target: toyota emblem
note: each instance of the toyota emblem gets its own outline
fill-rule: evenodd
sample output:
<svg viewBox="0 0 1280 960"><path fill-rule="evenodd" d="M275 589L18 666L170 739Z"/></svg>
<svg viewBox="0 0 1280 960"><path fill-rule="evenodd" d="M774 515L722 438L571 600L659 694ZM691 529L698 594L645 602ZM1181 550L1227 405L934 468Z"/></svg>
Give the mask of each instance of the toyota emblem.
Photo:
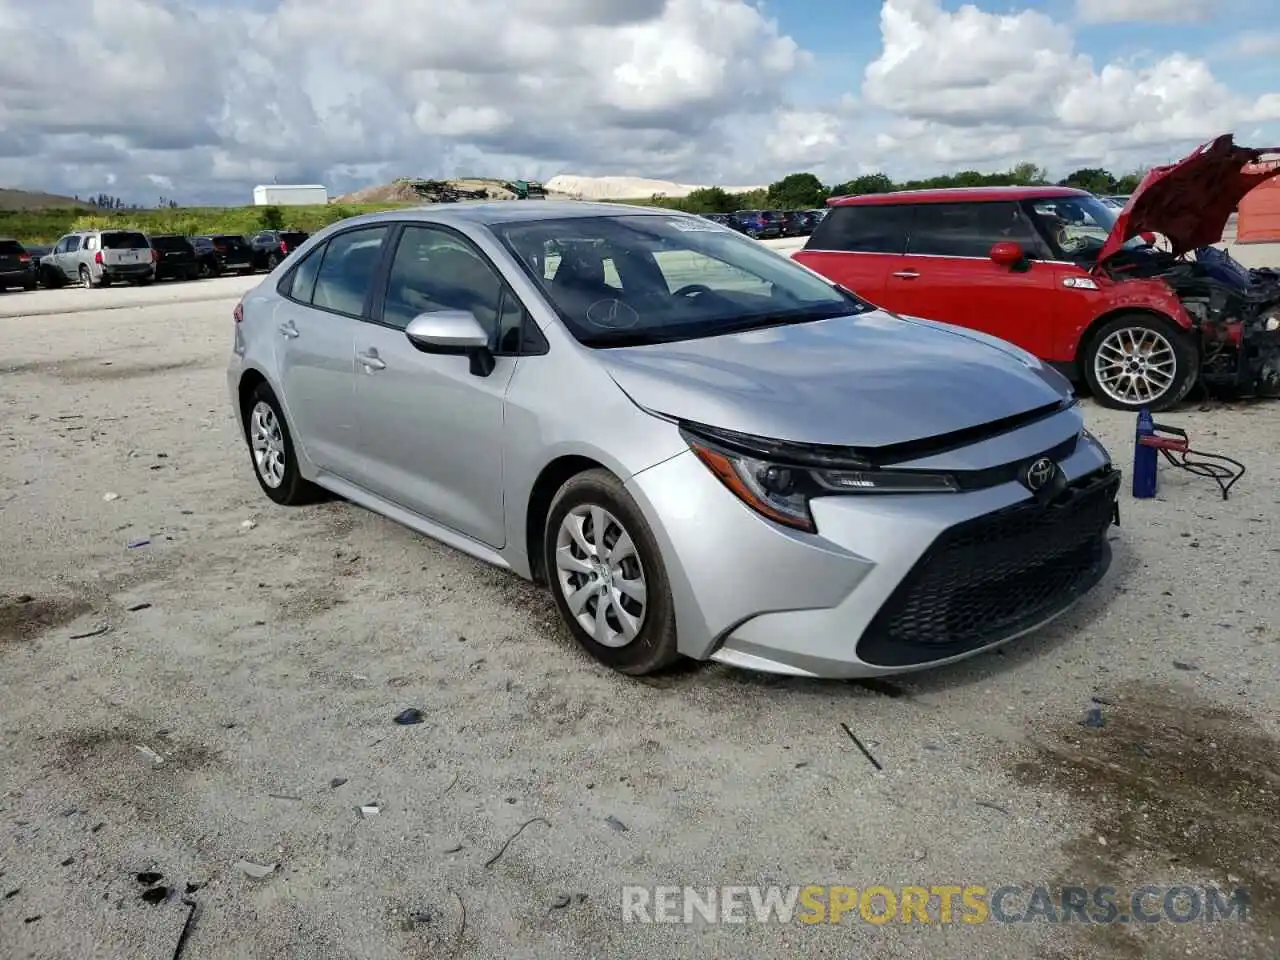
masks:
<svg viewBox="0 0 1280 960"><path fill-rule="evenodd" d="M1043 489L1053 478L1057 469L1055 463L1048 458L1041 458L1030 464L1026 471L1024 482L1028 489L1034 493Z"/></svg>

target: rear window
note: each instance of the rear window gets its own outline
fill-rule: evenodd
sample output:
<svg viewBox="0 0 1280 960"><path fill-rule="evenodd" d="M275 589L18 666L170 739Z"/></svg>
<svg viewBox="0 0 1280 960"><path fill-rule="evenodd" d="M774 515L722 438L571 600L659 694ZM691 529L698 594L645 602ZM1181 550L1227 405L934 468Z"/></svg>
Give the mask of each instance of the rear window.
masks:
<svg viewBox="0 0 1280 960"><path fill-rule="evenodd" d="M292 247L299 245L307 239L309 235L303 232L284 232L279 234L281 241Z"/></svg>
<svg viewBox="0 0 1280 960"><path fill-rule="evenodd" d="M189 243L185 238L178 236L153 236L151 239L151 246L156 249L164 251L183 251L189 248Z"/></svg>
<svg viewBox="0 0 1280 960"><path fill-rule="evenodd" d="M829 214L820 220L806 247L807 249L846 252L903 254L905 250L914 207L910 205L867 204L831 207Z"/></svg>
<svg viewBox="0 0 1280 960"><path fill-rule="evenodd" d="M134 232L119 232L115 233L105 233L101 235L101 244L104 249L144 249L149 248L148 240L143 234Z"/></svg>
<svg viewBox="0 0 1280 960"><path fill-rule="evenodd" d="M21 244L15 240L0 240L0 256L7 256L20 255L25 252Z"/></svg>
<svg viewBox="0 0 1280 960"><path fill-rule="evenodd" d="M243 246L247 245L244 237L233 235L219 235L212 238L213 242L230 246Z"/></svg>

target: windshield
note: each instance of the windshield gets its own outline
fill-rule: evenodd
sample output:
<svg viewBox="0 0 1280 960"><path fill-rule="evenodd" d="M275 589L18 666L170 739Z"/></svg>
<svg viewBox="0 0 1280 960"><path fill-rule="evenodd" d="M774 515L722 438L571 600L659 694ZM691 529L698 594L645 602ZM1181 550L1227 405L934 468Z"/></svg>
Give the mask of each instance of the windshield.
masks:
<svg viewBox="0 0 1280 960"><path fill-rule="evenodd" d="M538 284L574 336L586 346L601 347L644 344L705 337L754 328L848 316L873 308L757 242L699 217L656 214L563 219L513 223L491 228Z"/></svg>
<svg viewBox="0 0 1280 960"><path fill-rule="evenodd" d="M1090 259L1100 251L1110 233L1121 210L1095 197L1048 198L1033 201L1030 209L1044 232L1063 255L1073 259ZM1146 248L1147 244L1141 237L1133 237L1121 249L1133 250Z"/></svg>

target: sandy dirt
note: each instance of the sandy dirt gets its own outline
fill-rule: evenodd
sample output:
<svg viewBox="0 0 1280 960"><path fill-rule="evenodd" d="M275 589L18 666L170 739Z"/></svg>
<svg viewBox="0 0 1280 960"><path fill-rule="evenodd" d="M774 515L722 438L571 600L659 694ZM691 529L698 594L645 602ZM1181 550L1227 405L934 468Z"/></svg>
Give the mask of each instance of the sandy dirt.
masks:
<svg viewBox="0 0 1280 960"><path fill-rule="evenodd" d="M1165 470L1158 500L1123 498L1112 572L1079 607L1046 631L956 667L873 685L792 681L703 666L644 681L612 675L573 648L542 592L342 501L286 510L260 495L225 392L232 305L248 281L218 280L183 287L32 294L63 313L0 318L0 956L172 958L186 917L185 884L200 884L185 958L649 957L1106 958L1263 958L1277 955L1280 774L1278 409L1275 405L1191 406L1161 418L1187 428L1198 446L1242 458L1250 470L1225 503L1212 482ZM1252 918L1207 924L950 923L873 925L850 915L842 925L622 924L619 889L624 884L1054 885L1211 883L1254 890ZM1132 419L1087 406L1089 423L1129 469ZM141 901L140 871L158 872L174 891L158 905ZM265 878L245 876L240 860L278 868ZM107 297L161 300L107 311ZM392 718L413 706L423 723L398 727ZM882 769L862 755L841 724L856 734ZM1080 724L1096 708L1102 727Z"/></svg>

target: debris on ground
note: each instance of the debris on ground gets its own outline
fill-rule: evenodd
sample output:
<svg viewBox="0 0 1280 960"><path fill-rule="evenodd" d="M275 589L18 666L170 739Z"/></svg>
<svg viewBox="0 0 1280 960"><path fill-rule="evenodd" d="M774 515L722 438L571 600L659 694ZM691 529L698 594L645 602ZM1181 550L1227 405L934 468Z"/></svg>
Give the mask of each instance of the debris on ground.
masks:
<svg viewBox="0 0 1280 960"><path fill-rule="evenodd" d="M150 871L144 871L136 874L136 879L139 883L147 886L151 886L160 883L164 878L160 872Z"/></svg>
<svg viewBox="0 0 1280 960"><path fill-rule="evenodd" d="M110 630L110 625L104 624L87 631L70 635L69 638L73 640L84 639L100 636L106 633Z"/></svg>
<svg viewBox="0 0 1280 960"><path fill-rule="evenodd" d="M348 782L348 779L344 777L335 777L330 780L329 785L331 789L336 789L344 785Z"/></svg>
<svg viewBox="0 0 1280 960"><path fill-rule="evenodd" d="M119 499L119 494L114 492L108 492L103 494L103 500L106 502L112 502Z"/></svg>
<svg viewBox="0 0 1280 960"><path fill-rule="evenodd" d="M164 758L154 750L148 746L140 744L134 748L149 759L157 766L164 763Z"/></svg>
<svg viewBox="0 0 1280 960"><path fill-rule="evenodd" d="M154 905L162 903L169 898L171 891L169 887L161 885L148 888L141 893L140 899L147 903Z"/></svg>
<svg viewBox="0 0 1280 960"><path fill-rule="evenodd" d="M559 894L553 901L551 905L552 910L563 909L569 906L572 900L570 896L566 894Z"/></svg>
<svg viewBox="0 0 1280 960"><path fill-rule="evenodd" d="M128 607L126 612L139 612L151 608L152 604L148 602L141 602Z"/></svg>
<svg viewBox="0 0 1280 960"><path fill-rule="evenodd" d="M400 713L394 718L394 722L399 725L413 725L422 723L424 719L422 711L416 708L408 708Z"/></svg>
<svg viewBox="0 0 1280 960"><path fill-rule="evenodd" d="M240 525L242 529L246 530L250 530L255 529L257 525L256 521L249 519L245 519Z"/></svg>
<svg viewBox="0 0 1280 960"><path fill-rule="evenodd" d="M1104 727L1106 722L1101 707L1095 706L1087 710L1084 717L1081 721L1081 725L1087 728L1092 728L1096 729Z"/></svg>
<svg viewBox="0 0 1280 960"><path fill-rule="evenodd" d="M1193 672L1198 671L1198 667L1192 664L1177 660L1173 660L1171 665L1178 670L1188 672Z"/></svg>
<svg viewBox="0 0 1280 960"><path fill-rule="evenodd" d="M503 855L514 840L521 835L528 826L535 822L540 822L550 827L550 823L545 818L539 817L533 817L523 823L507 840L493 857L483 865L486 868L492 867Z"/></svg>
<svg viewBox="0 0 1280 960"><path fill-rule="evenodd" d="M612 829L617 832L625 832L629 831L629 827L616 817L609 815L604 818L604 822Z"/></svg>
<svg viewBox="0 0 1280 960"><path fill-rule="evenodd" d="M254 879L264 879L275 873L279 864L264 865L245 860L239 860L234 864L233 869L247 877Z"/></svg>
<svg viewBox="0 0 1280 960"><path fill-rule="evenodd" d="M129 549L136 549L150 545L152 541L148 538L144 538L129 542L126 547Z"/></svg>
<svg viewBox="0 0 1280 960"><path fill-rule="evenodd" d="M375 816L381 813L381 807L377 804L365 804L357 808L358 812L362 818L366 819L370 817Z"/></svg>
<svg viewBox="0 0 1280 960"><path fill-rule="evenodd" d="M860 740L847 723L842 722L841 727L850 739L864 756L878 772L884 769L879 761L874 757L866 745Z"/></svg>

